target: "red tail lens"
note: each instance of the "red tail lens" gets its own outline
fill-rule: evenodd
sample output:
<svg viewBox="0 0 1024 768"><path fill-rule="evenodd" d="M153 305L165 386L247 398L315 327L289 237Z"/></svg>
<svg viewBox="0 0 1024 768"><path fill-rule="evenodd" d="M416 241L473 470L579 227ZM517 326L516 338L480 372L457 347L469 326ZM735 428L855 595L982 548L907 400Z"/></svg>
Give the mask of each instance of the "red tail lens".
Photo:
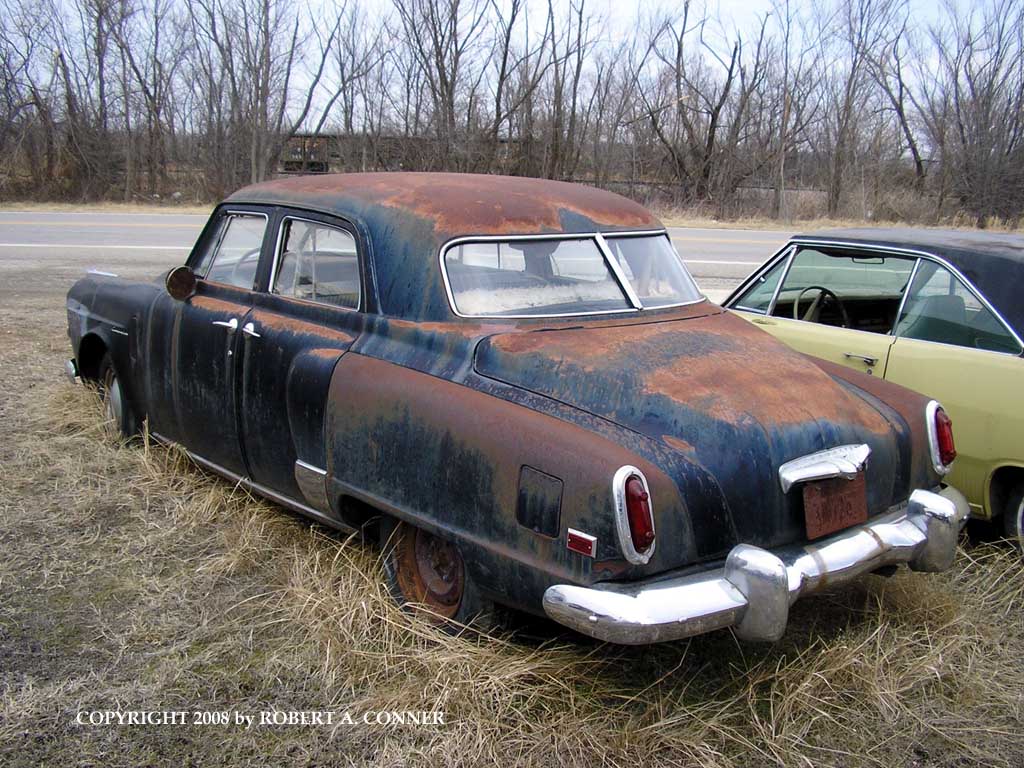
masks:
<svg viewBox="0 0 1024 768"><path fill-rule="evenodd" d="M644 553L653 543L655 538L654 527L649 497L642 480L633 474L626 482L625 489L627 515L632 542L637 553Z"/></svg>
<svg viewBox="0 0 1024 768"><path fill-rule="evenodd" d="M935 412L935 424L936 436L938 444L940 462L947 467L952 464L957 455L952 428L952 421L942 408L938 408Z"/></svg>

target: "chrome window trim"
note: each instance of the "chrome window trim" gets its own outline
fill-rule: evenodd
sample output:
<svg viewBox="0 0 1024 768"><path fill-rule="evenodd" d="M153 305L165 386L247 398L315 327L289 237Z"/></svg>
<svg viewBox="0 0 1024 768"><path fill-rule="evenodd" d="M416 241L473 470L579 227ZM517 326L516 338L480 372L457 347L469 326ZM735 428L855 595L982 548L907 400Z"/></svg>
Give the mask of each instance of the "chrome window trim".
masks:
<svg viewBox="0 0 1024 768"><path fill-rule="evenodd" d="M648 563L656 549L657 539L654 518L653 500L647 480L642 471L631 465L624 465L617 470L612 480L612 493L615 509L616 530L620 548L626 559L631 563L641 565ZM648 503L651 516L652 531L656 536L650 547L643 553L638 553L633 544L629 524L625 493L625 486L627 479L634 475L639 477L648 496Z"/></svg>
<svg viewBox="0 0 1024 768"><path fill-rule="evenodd" d="M790 270L798 248L794 244L785 256L785 264L783 268L782 273L773 293L768 309L765 315L767 317L772 317L783 285L787 277Z"/></svg>
<svg viewBox="0 0 1024 768"><path fill-rule="evenodd" d="M759 268L742 280L738 286L726 297L722 304L724 308L761 314L760 311L741 307L736 303L741 295L750 290L755 282L789 256L795 247L792 243L787 243L764 262ZM777 289L772 298L773 303L778 291ZM785 274L786 268L780 280L780 286ZM774 303L769 306L770 310Z"/></svg>
<svg viewBox="0 0 1024 768"><path fill-rule="evenodd" d="M635 314L642 311L634 306L620 309L579 312L535 314L499 314L495 315L475 314L464 314L458 310L447 272L445 261L447 251L454 247L467 243L490 242L508 242L538 240L592 240L597 242L597 236L608 237L634 237L663 235L670 238L666 229L658 230L640 230L609 233L594 232L574 233L554 233L494 235L468 235L452 238L442 244L438 253L438 263L450 311L457 317L466 319L525 320ZM700 298L686 302L649 308L648 312L677 307L694 305L710 300L703 294ZM598 249L607 264L609 257L598 242ZM608 264L609 269L615 276L615 270ZM628 294L624 293L624 298L629 302ZM684 269L685 265L679 257Z"/></svg>
<svg viewBox="0 0 1024 768"><path fill-rule="evenodd" d="M977 350L984 352L1020 357L1024 352L1024 340L967 277L952 264L942 257L931 252L910 247L902 247L879 245L857 242L823 240L797 237L792 240L795 245L805 244L863 251L877 251L899 255L907 255L932 261L949 270L987 310L993 314L1007 332L1011 335L1021 348L1021 351L1015 354L988 350ZM969 347L941 342L930 342L964 350ZM893 338L907 338L894 335ZM920 341L915 339L906 339L910 341Z"/></svg>
<svg viewBox="0 0 1024 768"><path fill-rule="evenodd" d="M241 290L255 291L255 277L253 284L247 288L240 286L215 280L209 280L206 276L216 261L217 253L225 235L226 235L228 227L221 228L214 246L214 258L207 269L205 274L199 277L206 282L215 285ZM269 215L265 212L260 211L229 209L225 209L222 213L222 219L234 216L262 217L265 222L264 241L266 237L266 229L269 228ZM260 248L262 257L262 251L263 241L261 240ZM257 275L259 269L257 264Z"/></svg>
<svg viewBox="0 0 1024 768"><path fill-rule="evenodd" d="M926 424L929 443L930 455L933 468L940 476L944 476L951 471L952 465L944 465L941 461L941 454L939 446L935 420L936 411L943 407L937 400L930 400L926 407Z"/></svg>
<svg viewBox="0 0 1024 768"><path fill-rule="evenodd" d="M318 307L328 307L351 312L360 312L363 306L362 277L362 270L359 268L359 300L355 308L275 293L274 284L279 268L284 225L289 221L298 221L334 229L345 233L352 237L356 250L357 268L362 266L358 240L356 235L343 227L304 217L285 213L280 220L275 244L272 264L266 294L284 299Z"/></svg>
<svg viewBox="0 0 1024 768"><path fill-rule="evenodd" d="M628 301L635 309L640 310L644 308L642 302L630 283L616 257L612 253L604 239L600 233L595 233L594 238L602 255L605 260L608 267L619 284L621 289L626 296Z"/></svg>
<svg viewBox="0 0 1024 768"><path fill-rule="evenodd" d="M700 298L684 302L646 307L640 307L650 311L694 305L704 301L711 301L703 292L686 265L684 260L677 250L667 229L661 230L646 230L605 233L599 232L595 234L605 241L612 239L623 239L633 237L643 237L662 236L666 238L680 265L697 290L700 294ZM610 251L606 258L613 257Z"/></svg>
<svg viewBox="0 0 1024 768"><path fill-rule="evenodd" d="M922 259L919 256L915 261L899 304L892 328L888 335L896 339L896 329L899 324L909 296L920 267Z"/></svg>

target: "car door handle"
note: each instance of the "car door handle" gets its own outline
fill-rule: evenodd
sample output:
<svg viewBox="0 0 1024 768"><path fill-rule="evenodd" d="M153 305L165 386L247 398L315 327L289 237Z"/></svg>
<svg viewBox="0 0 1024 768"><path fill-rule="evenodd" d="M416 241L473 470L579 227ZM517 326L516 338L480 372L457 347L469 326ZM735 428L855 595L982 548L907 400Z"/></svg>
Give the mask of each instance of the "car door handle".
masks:
<svg viewBox="0 0 1024 768"><path fill-rule="evenodd" d="M237 330L238 326L238 318L233 318L229 321L212 321L213 325L224 327L228 329L229 333L233 333Z"/></svg>
<svg viewBox="0 0 1024 768"><path fill-rule="evenodd" d="M846 352L848 353L843 353L845 358L859 360L865 363L869 366L873 366L877 365L879 358L870 356Z"/></svg>
<svg viewBox="0 0 1024 768"><path fill-rule="evenodd" d="M255 329L254 323L249 322L242 326L242 332L247 335L254 338L260 338L261 336Z"/></svg>

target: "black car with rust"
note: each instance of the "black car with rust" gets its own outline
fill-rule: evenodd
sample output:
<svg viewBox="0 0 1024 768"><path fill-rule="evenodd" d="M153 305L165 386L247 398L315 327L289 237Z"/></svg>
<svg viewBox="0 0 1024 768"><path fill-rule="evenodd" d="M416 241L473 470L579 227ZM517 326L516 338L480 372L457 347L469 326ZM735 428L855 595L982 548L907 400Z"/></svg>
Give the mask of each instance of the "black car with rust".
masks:
<svg viewBox="0 0 1024 768"><path fill-rule="evenodd" d="M462 623L498 604L540 614L598 639L633 644L670 640L729 626L745 639L775 640L784 632L793 601L822 587L904 563L921 572L950 568L968 506L961 495L941 482L952 460L950 424L938 403L885 381L797 353L702 296L659 221L645 209L621 196L583 186L535 179L448 174L380 173L291 178L244 187L216 208L185 264L150 284L94 274L79 280L68 293L69 375L98 385L117 428L130 435L145 421L156 439L182 445L199 464L326 525L350 531L377 519L391 588L401 600Z"/></svg>

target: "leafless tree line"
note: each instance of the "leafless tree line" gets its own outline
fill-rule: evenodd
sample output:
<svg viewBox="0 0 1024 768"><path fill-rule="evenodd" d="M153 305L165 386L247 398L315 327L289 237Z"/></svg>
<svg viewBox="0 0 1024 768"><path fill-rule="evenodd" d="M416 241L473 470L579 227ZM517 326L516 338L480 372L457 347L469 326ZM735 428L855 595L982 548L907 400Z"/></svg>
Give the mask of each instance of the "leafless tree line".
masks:
<svg viewBox="0 0 1024 768"><path fill-rule="evenodd" d="M332 137L313 144L337 170L418 169L519 174L586 181L644 198L660 196L725 217L751 211L787 218L809 213L934 220L965 213L982 225L993 217L1016 222L1024 211L1024 0L982 0L970 6L950 3L925 19L915 18L905 0L830 0L813 5L777 0L773 10L738 24L724 22L693 1L631 17L599 15L586 0L391 0L390 5L352 0L6 0L9 11L0 17L0 194L73 199L132 199L180 192L199 199L216 198L243 184L273 177L289 159L302 161L311 135Z"/></svg>

